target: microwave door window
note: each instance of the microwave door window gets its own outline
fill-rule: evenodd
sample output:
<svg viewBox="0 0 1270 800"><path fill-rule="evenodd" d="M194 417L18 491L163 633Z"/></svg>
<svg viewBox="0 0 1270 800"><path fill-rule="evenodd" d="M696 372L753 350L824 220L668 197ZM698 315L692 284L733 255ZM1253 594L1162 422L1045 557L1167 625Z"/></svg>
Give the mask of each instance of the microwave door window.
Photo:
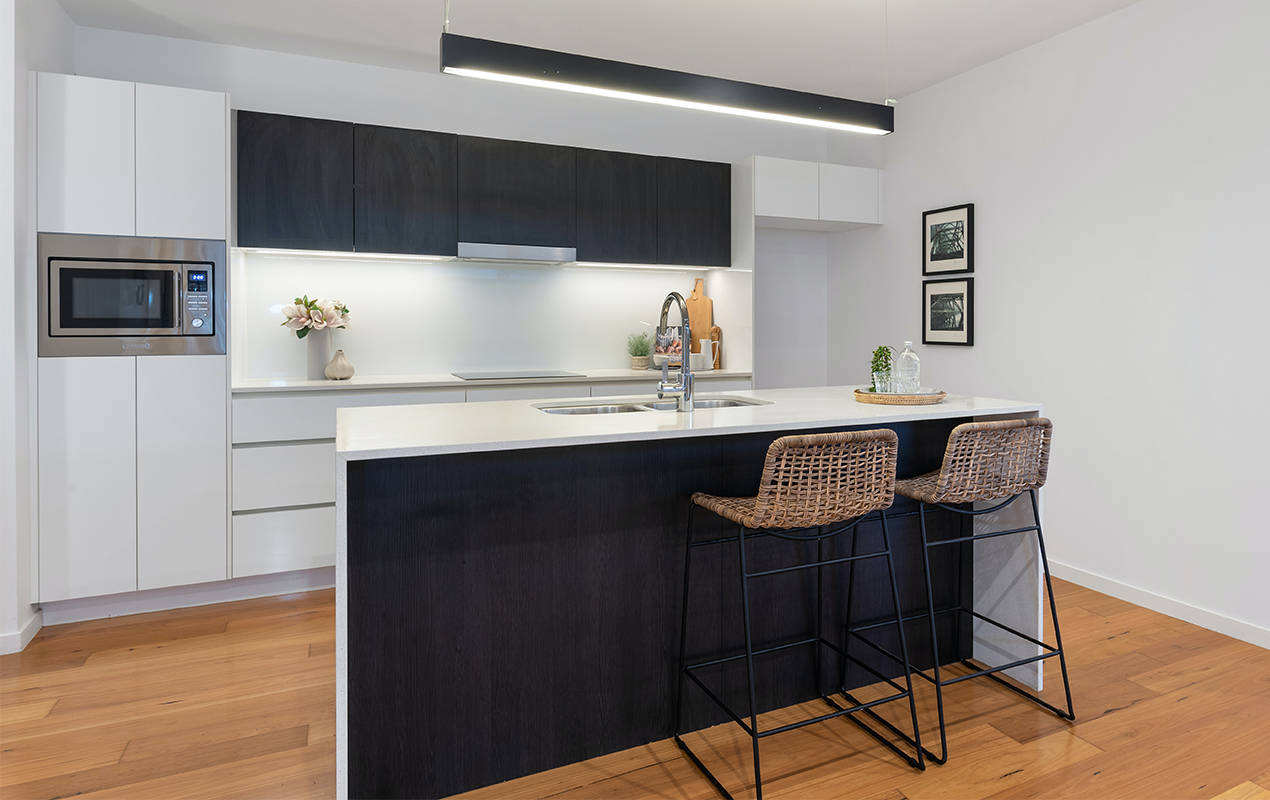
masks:
<svg viewBox="0 0 1270 800"><path fill-rule="evenodd" d="M173 272L150 270L63 269L61 273L61 328L139 330L173 328Z"/></svg>

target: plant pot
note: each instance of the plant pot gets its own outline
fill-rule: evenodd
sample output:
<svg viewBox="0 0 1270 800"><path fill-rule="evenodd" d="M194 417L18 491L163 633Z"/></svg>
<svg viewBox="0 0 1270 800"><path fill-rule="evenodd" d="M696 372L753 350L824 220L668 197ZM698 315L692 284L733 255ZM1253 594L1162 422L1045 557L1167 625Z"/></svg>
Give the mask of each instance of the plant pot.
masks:
<svg viewBox="0 0 1270 800"><path fill-rule="evenodd" d="M631 356L631 368L637 370L647 370L649 361L649 356Z"/></svg>
<svg viewBox="0 0 1270 800"><path fill-rule="evenodd" d="M304 338L307 344L307 378L311 380L326 380L325 370L332 357L331 348L331 331L328 327L318 330L311 328Z"/></svg>

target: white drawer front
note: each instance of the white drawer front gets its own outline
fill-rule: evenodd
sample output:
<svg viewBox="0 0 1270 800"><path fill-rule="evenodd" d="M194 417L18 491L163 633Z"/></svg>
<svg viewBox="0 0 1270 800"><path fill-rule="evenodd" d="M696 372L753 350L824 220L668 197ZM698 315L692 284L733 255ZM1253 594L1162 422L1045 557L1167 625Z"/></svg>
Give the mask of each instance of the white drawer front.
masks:
<svg viewBox="0 0 1270 800"><path fill-rule="evenodd" d="M233 519L233 578L331 566L335 564L336 511L334 506L236 515Z"/></svg>
<svg viewBox="0 0 1270 800"><path fill-rule="evenodd" d="M583 385L526 385L524 386L475 388L467 390L466 397L467 402L521 400L537 400L586 397L590 396L590 387Z"/></svg>
<svg viewBox="0 0 1270 800"><path fill-rule="evenodd" d="M319 439L334 439L336 434L336 408L457 402L465 402L465 393L461 390L413 392L360 392L356 393L316 392L305 395L277 395L263 394L241 395L233 397L233 443L274 442Z"/></svg>
<svg viewBox="0 0 1270 800"><path fill-rule="evenodd" d="M242 447L233 449L233 510L237 511L330 503L335 502L335 481L336 459L334 442L289 445Z"/></svg>

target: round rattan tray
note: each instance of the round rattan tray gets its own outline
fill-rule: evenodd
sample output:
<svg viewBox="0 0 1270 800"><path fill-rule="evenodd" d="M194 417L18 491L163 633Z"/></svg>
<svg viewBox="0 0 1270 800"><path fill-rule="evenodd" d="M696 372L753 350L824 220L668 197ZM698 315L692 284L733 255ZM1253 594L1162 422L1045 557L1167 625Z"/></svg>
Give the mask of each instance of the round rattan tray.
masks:
<svg viewBox="0 0 1270 800"><path fill-rule="evenodd" d="M896 405L926 405L940 403L946 396L945 392L932 390L927 392L912 394L877 393L856 389L854 393L856 401L869 404Z"/></svg>

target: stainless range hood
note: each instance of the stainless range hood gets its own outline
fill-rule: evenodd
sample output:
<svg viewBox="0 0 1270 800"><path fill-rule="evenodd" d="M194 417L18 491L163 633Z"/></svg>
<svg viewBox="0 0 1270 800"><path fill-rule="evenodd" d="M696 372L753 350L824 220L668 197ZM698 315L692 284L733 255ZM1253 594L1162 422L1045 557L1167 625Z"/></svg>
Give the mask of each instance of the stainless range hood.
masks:
<svg viewBox="0 0 1270 800"><path fill-rule="evenodd" d="M467 242L457 242L457 258L462 259L547 264L562 264L576 261L576 247L553 247Z"/></svg>

